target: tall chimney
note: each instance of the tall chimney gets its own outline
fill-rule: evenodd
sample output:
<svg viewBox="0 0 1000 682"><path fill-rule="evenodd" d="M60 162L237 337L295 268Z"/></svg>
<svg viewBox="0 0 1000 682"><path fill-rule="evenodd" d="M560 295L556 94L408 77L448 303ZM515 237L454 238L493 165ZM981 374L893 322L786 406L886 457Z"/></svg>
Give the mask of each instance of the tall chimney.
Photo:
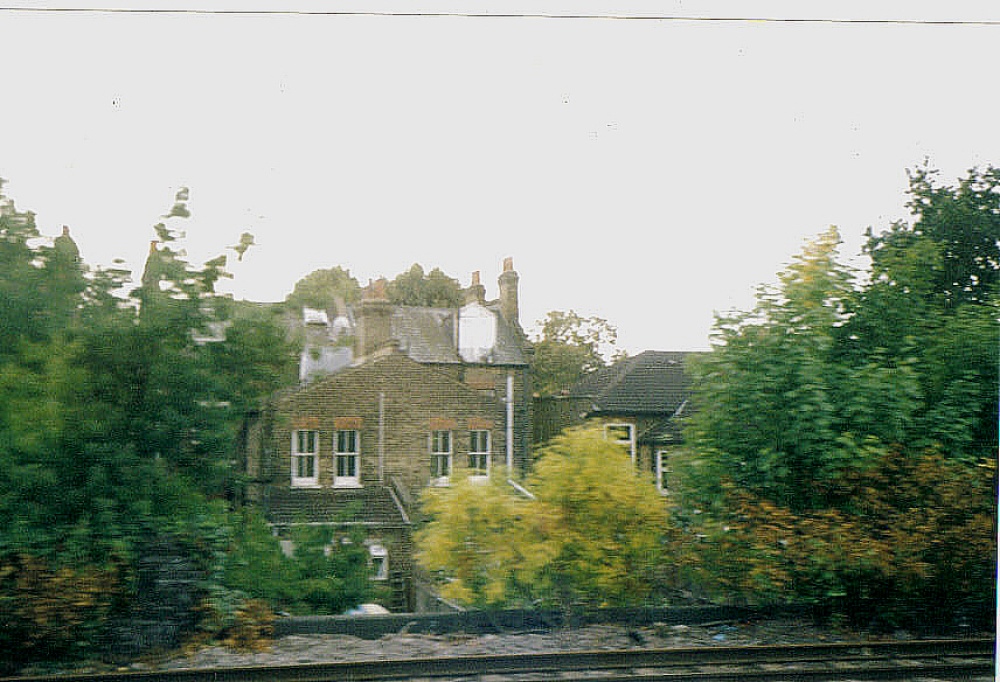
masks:
<svg viewBox="0 0 1000 682"><path fill-rule="evenodd" d="M469 288L465 290L465 304L477 303L482 306L485 302L485 287L481 282L479 270L472 273L472 282Z"/></svg>
<svg viewBox="0 0 1000 682"><path fill-rule="evenodd" d="M506 257L503 262L503 270L498 279L500 296L500 310L505 319L512 324L519 325L518 283L519 279L518 275L513 268L513 261L511 257Z"/></svg>
<svg viewBox="0 0 1000 682"><path fill-rule="evenodd" d="M361 356L369 355L389 341L391 337L391 317L392 307L386 293L386 282L384 278L369 284L362 293L362 300L360 306L360 314L358 340L358 349Z"/></svg>

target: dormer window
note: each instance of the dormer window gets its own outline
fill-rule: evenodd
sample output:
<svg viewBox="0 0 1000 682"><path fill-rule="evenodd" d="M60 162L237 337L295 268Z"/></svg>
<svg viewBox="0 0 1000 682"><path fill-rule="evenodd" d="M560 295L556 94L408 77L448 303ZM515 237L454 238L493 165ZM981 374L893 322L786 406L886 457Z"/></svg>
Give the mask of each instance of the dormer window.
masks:
<svg viewBox="0 0 1000 682"><path fill-rule="evenodd" d="M461 308L459 312L458 346L459 353L464 362L480 363L489 361L496 343L497 333L497 321L495 313L476 302L472 302Z"/></svg>

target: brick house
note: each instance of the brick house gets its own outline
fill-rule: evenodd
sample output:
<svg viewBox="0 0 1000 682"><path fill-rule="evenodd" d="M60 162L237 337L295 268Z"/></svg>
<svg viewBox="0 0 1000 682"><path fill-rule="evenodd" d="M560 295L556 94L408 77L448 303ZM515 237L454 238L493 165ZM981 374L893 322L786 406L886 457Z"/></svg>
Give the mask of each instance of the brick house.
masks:
<svg viewBox="0 0 1000 682"><path fill-rule="evenodd" d="M684 366L692 352L645 351L587 375L562 395L535 398L533 442L542 443L566 428L590 422L602 424L606 437L625 444L639 469L649 471L654 477L661 492L668 492L670 450L681 444L681 419L689 408L692 384Z"/></svg>
<svg viewBox="0 0 1000 682"><path fill-rule="evenodd" d="M244 429L243 459L248 481L247 502L260 506L279 536L297 523L330 527L332 541L347 528L363 528L372 560L372 577L387 587L389 609L413 611L419 606L412 556L412 528L419 514L418 496L426 487L445 485L459 471L484 477L493 469L515 478L527 469L530 443L530 349L518 319L518 277L509 258L499 279L500 298L488 302L476 272L462 307L451 309L392 305L386 298L384 280L369 285L357 307L335 304L333 311L303 311L306 341L301 364L302 384L274 395L262 409L250 415Z"/></svg>

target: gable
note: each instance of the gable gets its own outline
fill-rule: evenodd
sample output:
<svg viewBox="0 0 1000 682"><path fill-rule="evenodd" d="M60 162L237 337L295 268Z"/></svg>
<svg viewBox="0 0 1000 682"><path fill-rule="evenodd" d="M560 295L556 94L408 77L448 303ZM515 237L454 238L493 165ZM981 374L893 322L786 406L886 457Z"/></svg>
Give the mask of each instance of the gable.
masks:
<svg viewBox="0 0 1000 682"><path fill-rule="evenodd" d="M490 399L481 392L428 365L422 364L395 349L369 359L362 364L347 368L335 374L323 377L284 394L278 401L278 411L302 414L325 412L337 405L340 412L347 414L353 405L374 404L380 394L399 402L405 402L431 409L437 404L443 408L455 404L461 404L476 410L491 411L497 408Z"/></svg>

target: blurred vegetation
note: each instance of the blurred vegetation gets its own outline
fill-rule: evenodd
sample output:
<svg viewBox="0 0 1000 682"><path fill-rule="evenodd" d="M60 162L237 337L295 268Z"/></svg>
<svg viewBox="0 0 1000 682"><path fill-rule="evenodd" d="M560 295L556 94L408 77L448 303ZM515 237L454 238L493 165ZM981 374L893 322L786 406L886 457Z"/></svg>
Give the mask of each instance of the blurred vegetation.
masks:
<svg viewBox="0 0 1000 682"><path fill-rule="evenodd" d="M538 321L541 329L533 340L532 383L533 391L542 396L557 395L568 389L586 375L624 358L626 353L617 349L617 328L606 320L596 316L584 317L571 310L567 312L559 311L550 311L544 320Z"/></svg>
<svg viewBox="0 0 1000 682"><path fill-rule="evenodd" d="M361 534L357 532L346 538L334 538L328 529L304 526L294 527L290 538L294 551L290 557L284 554L278 541L259 512L245 508L234 541L234 549L225 558L223 584L252 598L262 600L276 610L302 615L321 614L339 614L369 600L374 593L368 565L369 555Z"/></svg>
<svg viewBox="0 0 1000 682"><path fill-rule="evenodd" d="M526 483L534 497L529 499L510 486L498 473L488 483L467 477L444 489L427 489L422 502L430 520L416 536L419 564L437 578L443 595L462 604L483 608L542 606L568 608L640 605L646 603L660 584L661 572L668 558L663 541L671 535L664 501L650 479L637 473L624 447L606 440L601 429L572 429L556 437L537 453L538 459Z"/></svg>
<svg viewBox="0 0 1000 682"><path fill-rule="evenodd" d="M127 649L129 619L156 620L145 580L160 568L148 561L149 548L170 547L160 562L178 561L200 577L191 594L174 597L200 600L204 631L213 622L242 627L267 618L221 571L232 550L247 556L240 519L226 510L241 485L231 461L242 415L263 396L296 380L296 359L277 311L217 295L214 285L227 274L224 255L197 266L187 261L175 223L187 216L187 190L180 190L169 213L154 226L148 260L139 282L122 268L88 268L68 231L51 241L39 233L32 213L20 210L0 192L0 490L0 614L0 669L11 672L24 663ZM237 251L242 257L253 237L243 234Z"/></svg>
<svg viewBox="0 0 1000 682"><path fill-rule="evenodd" d="M671 465L678 479L678 517L698 542L680 559L690 570L690 580L709 596L757 603L793 599L809 599L861 625L912 627L979 617L981 625L995 614L998 351L1000 244L1000 170L972 170L953 187L938 183L935 172L923 166L910 174L911 225L900 221L878 235L869 230L865 251L872 261L871 273L860 279L837 260L838 233L832 228L810 244L781 276L778 288L761 290L755 310L717 319L714 349L693 364L696 410L686 430L687 451Z"/></svg>
<svg viewBox="0 0 1000 682"><path fill-rule="evenodd" d="M1000 169L972 170L954 186L940 185L934 171L923 166L910 174L911 223L899 222L877 234L870 230L864 252L871 259L871 272L857 273L839 261L840 233L832 227L807 244L772 287L760 287L754 309L717 317L712 350L692 360L695 409L685 425L685 445L670 456L670 494L664 501L599 434L568 433L543 451L526 486L538 499L521 499L502 481L486 486L464 482L449 490L428 492L424 504L431 521L418 537L420 563L440 579L445 596L476 607L539 604L604 605L694 599L743 604L807 601L823 612L860 626L880 628L968 625L991 628L996 599L998 338L1000 261ZM552 313L536 354L556 391L581 375L607 325ZM548 362L546 346L573 346L570 362Z"/></svg>

